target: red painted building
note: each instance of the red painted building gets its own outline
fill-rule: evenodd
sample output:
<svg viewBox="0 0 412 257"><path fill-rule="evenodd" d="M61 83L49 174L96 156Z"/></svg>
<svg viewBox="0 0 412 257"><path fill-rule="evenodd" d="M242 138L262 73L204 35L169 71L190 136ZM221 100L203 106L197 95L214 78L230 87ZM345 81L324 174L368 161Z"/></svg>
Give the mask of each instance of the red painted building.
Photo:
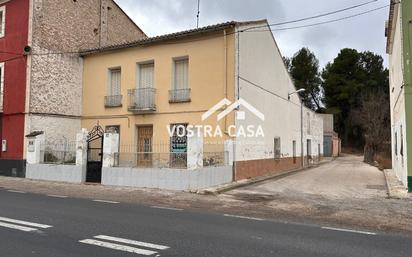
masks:
<svg viewBox="0 0 412 257"><path fill-rule="evenodd" d="M24 54L24 47L28 45L29 17L29 0L14 0L10 1L0 0L0 69L2 81L0 96L0 138L1 142L0 161L0 175L9 175L20 176L25 167L24 154L25 113L25 104L27 64L27 58Z"/></svg>

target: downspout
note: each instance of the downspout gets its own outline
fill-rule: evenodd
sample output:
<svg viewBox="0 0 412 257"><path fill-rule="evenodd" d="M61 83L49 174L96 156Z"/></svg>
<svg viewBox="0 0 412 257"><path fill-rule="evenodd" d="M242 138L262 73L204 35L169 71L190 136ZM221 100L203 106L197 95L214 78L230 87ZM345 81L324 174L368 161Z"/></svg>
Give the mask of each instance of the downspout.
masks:
<svg viewBox="0 0 412 257"><path fill-rule="evenodd" d="M301 163L303 169L304 167L304 148L303 150L304 146L303 133L303 102L301 98L299 97L301 105L300 108L300 112L301 134Z"/></svg>
<svg viewBox="0 0 412 257"><path fill-rule="evenodd" d="M224 95L227 100L228 96L228 77L227 58L227 35L226 30L225 28L223 32L224 34L224 58L225 74L224 72L225 78ZM228 133L227 121L227 116L225 116L224 124L225 130L228 135L229 131Z"/></svg>

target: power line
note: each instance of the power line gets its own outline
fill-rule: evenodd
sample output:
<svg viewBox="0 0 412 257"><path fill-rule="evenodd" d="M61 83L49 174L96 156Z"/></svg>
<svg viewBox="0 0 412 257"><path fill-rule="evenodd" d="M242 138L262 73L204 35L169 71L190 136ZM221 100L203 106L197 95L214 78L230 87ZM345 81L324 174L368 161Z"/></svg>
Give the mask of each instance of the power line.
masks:
<svg viewBox="0 0 412 257"><path fill-rule="evenodd" d="M386 5L380 7L363 12L348 16L344 17L316 23L299 26L289 27L274 29L263 30L253 31L243 31L246 32L252 32L271 31L280 31L296 29L311 27L327 24L345 20L353 18L367 14L378 11L379 10L384 9L390 6L391 5Z"/></svg>
<svg viewBox="0 0 412 257"><path fill-rule="evenodd" d="M250 85L255 87L266 92L279 98L283 100L291 103L295 105L300 107L301 106L297 104L284 97L261 86L251 81L240 76L238 76L239 79L245 82Z"/></svg>
<svg viewBox="0 0 412 257"><path fill-rule="evenodd" d="M344 8L329 12L317 15L307 17L289 21L270 24L269 23L269 27L276 26L284 25L288 24L295 23L308 20L315 19L331 15L343 12L361 7L379 1L377 0L373 0L371 1L360 4ZM244 30L242 31L247 31L247 30L265 27L267 27L267 25L262 25L264 26L258 26L252 27Z"/></svg>

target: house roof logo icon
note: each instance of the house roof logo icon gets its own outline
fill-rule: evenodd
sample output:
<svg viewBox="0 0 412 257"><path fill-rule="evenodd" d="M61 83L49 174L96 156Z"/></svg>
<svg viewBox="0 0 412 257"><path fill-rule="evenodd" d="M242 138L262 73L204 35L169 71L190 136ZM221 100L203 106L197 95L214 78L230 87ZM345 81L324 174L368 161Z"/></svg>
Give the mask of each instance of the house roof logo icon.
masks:
<svg viewBox="0 0 412 257"><path fill-rule="evenodd" d="M202 121L204 121L207 119L219 110L225 106L228 106L224 111L218 114L217 119L219 121L228 115L237 108L241 106L245 107L247 109L257 117L261 120L264 121L265 119L265 115L258 110L253 106L243 99L242 98L233 103L229 100L225 98L215 105L202 115Z"/></svg>

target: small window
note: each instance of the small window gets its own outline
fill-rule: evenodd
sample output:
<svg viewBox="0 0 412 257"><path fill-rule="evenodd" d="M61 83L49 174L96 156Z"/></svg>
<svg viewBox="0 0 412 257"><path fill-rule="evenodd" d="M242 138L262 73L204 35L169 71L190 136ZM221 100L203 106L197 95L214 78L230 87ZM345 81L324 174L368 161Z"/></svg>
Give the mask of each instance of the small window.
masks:
<svg viewBox="0 0 412 257"><path fill-rule="evenodd" d="M3 7L0 7L0 38L5 36L5 31L6 21L5 17L6 15L6 11L5 6L1 6Z"/></svg>
<svg viewBox="0 0 412 257"><path fill-rule="evenodd" d="M297 160L296 155L296 142L297 141L293 140L293 162L295 165L297 161L296 158Z"/></svg>
<svg viewBox="0 0 412 257"><path fill-rule="evenodd" d="M398 139L397 132L395 132L395 135L394 144L395 142L394 147L394 151L396 157L398 154Z"/></svg>
<svg viewBox="0 0 412 257"><path fill-rule="evenodd" d="M281 142L279 137L275 138L274 139L274 158L276 159L280 159L281 157Z"/></svg>
<svg viewBox="0 0 412 257"><path fill-rule="evenodd" d="M109 70L110 77L109 80L108 95L110 96L114 96L121 95L121 68L115 68Z"/></svg>
<svg viewBox="0 0 412 257"><path fill-rule="evenodd" d="M180 58L174 60L174 80L173 89L187 89L189 88L188 81L188 71L189 59L187 58Z"/></svg>
<svg viewBox="0 0 412 257"><path fill-rule="evenodd" d="M111 126L106 126L105 129L105 133L115 133L120 134L120 126L118 125L109 125Z"/></svg>
<svg viewBox="0 0 412 257"><path fill-rule="evenodd" d="M153 63L138 64L138 78L139 76L138 88L142 89L145 88L154 88L154 63L152 62Z"/></svg>

